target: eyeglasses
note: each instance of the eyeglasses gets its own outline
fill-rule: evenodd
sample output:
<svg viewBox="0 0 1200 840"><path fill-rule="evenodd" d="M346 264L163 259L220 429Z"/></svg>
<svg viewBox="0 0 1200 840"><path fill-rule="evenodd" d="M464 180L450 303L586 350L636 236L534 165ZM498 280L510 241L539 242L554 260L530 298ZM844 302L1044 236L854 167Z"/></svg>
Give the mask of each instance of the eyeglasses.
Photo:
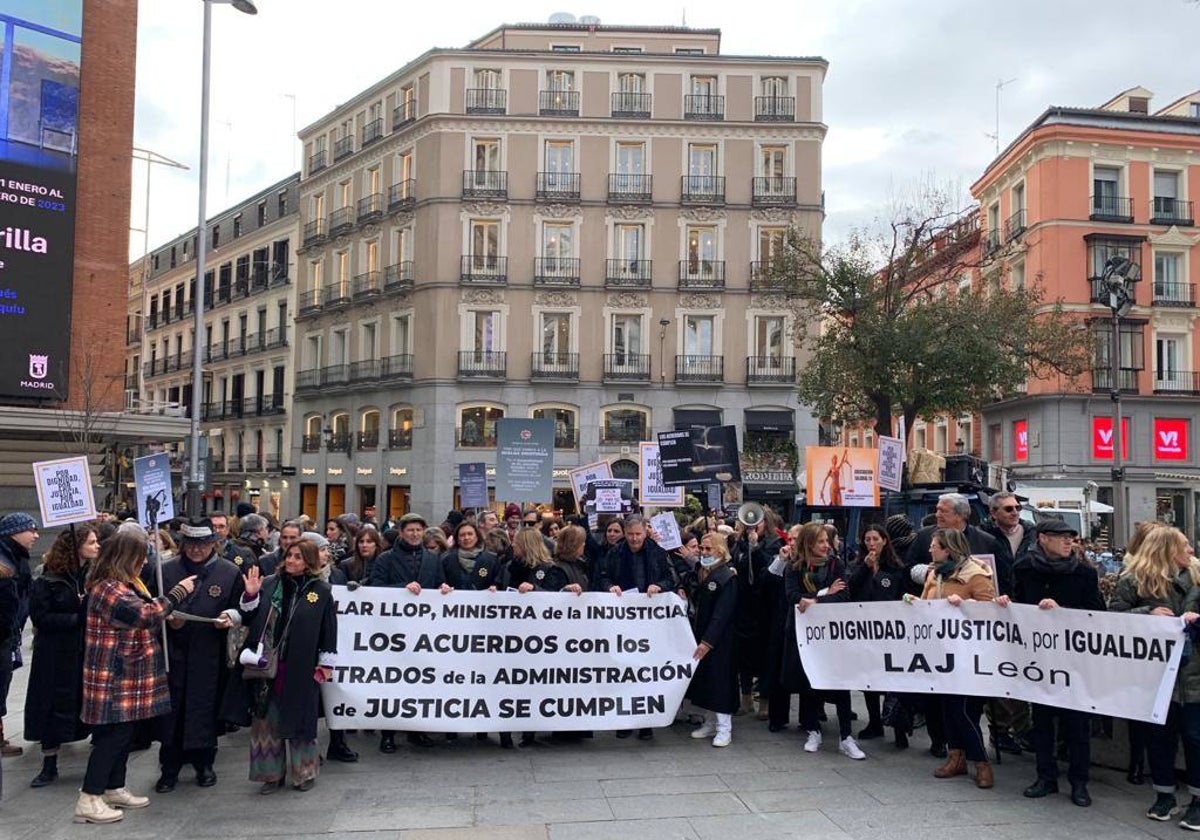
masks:
<svg viewBox="0 0 1200 840"><path fill-rule="evenodd" d="M1019 506L1011 505L1003 506L997 509L1007 512L1014 512L1019 510Z"/></svg>

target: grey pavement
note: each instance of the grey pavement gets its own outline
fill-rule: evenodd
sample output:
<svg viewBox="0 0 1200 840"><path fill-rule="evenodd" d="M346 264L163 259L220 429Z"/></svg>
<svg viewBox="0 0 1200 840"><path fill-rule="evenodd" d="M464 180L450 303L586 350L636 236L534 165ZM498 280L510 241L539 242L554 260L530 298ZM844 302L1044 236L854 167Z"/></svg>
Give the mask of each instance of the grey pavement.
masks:
<svg viewBox="0 0 1200 840"><path fill-rule="evenodd" d="M16 672L5 724L9 738L26 746L24 756L3 760L4 797L0 804L0 840L42 840L106 836L124 840L186 838L351 838L355 840L696 840L803 838L807 840L920 840L950 829L973 840L1125 840L1182 837L1178 824L1149 821L1143 813L1153 797L1148 786L1132 787L1117 770L1094 768L1091 790L1095 804L1087 810L1072 805L1064 794L1031 802L1020 793L1034 778L1032 756L1008 757L996 770L996 788L979 791L968 778L938 781L930 774L940 762L928 755L924 731L918 731L909 750L898 753L888 741L863 742L868 759L857 763L836 753L836 727L830 721L821 753L805 754L796 729L771 735L763 722L735 718L733 745L722 750L689 738L685 722L657 732L653 743L617 739L605 732L579 745L543 745L512 751L501 750L495 737L483 745L470 736L421 751L400 742L397 754L380 755L375 735L349 736L362 758L357 764L326 763L315 788L304 794L288 788L268 798L257 794L258 785L247 781L248 739L244 731L225 737L217 763L218 785L198 789L186 769L175 792L164 796L151 793L157 774L154 750L130 756L129 788L153 797L150 808L129 812L117 826L77 826L70 820L89 749L85 743L63 747L59 782L36 791L27 786L40 767L39 749L20 738L27 668Z"/></svg>

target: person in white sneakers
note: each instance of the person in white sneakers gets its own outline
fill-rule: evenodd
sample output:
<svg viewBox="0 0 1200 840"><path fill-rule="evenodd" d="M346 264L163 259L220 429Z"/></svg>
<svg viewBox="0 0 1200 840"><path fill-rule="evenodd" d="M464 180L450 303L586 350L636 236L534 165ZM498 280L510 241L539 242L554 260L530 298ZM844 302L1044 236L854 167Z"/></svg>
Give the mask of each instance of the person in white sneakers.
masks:
<svg viewBox="0 0 1200 840"><path fill-rule="evenodd" d="M711 531L700 539L700 556L696 592L697 608L694 629L698 644L692 658L698 663L686 695L693 705L705 711L703 723L690 734L695 739L712 738L713 747L726 747L731 743L732 715L739 707L737 664L733 649L734 629L738 600L735 569L729 564L730 556L725 535Z"/></svg>
<svg viewBox="0 0 1200 840"><path fill-rule="evenodd" d="M125 787L126 765L137 722L166 714L170 709L164 656L157 632L165 619L195 587L195 575L184 578L163 597L153 598L139 576L146 559L146 539L119 533L104 541L99 556L88 572L85 587L89 595L86 620L81 721L92 726L92 749L73 820L80 823L111 823L123 818L122 809L147 807L150 799L130 793Z"/></svg>
<svg viewBox="0 0 1200 840"><path fill-rule="evenodd" d="M788 610L787 640L795 640L795 616L820 604L846 602L849 598L845 564L832 549L829 533L822 523L810 522L803 525L797 538L784 575L785 601L796 608ZM867 758L851 735L852 717L850 691L819 691L812 687L805 673L794 641L786 644L782 668L785 681L800 691L801 725L808 733L804 747L806 752L817 752L822 742L818 713L823 703L831 702L836 706L840 736L839 752L856 761Z"/></svg>

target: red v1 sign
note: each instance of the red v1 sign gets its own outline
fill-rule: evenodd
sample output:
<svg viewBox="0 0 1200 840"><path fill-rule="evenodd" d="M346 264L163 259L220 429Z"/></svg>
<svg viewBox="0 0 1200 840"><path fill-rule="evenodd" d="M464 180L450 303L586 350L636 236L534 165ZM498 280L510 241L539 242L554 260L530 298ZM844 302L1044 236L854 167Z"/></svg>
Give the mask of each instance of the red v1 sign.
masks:
<svg viewBox="0 0 1200 840"><path fill-rule="evenodd" d="M1014 454L1014 461L1019 462L1028 462L1028 425L1026 420L1019 420L1013 422Z"/></svg>
<svg viewBox="0 0 1200 840"><path fill-rule="evenodd" d="M1189 456L1188 449L1188 431L1189 421L1185 419L1173 419L1155 418L1153 422L1153 446L1154 458L1158 460L1187 461Z"/></svg>
<svg viewBox="0 0 1200 840"><path fill-rule="evenodd" d="M1092 457L1097 460L1112 461L1114 450L1113 437L1114 433L1112 417L1092 417ZM1129 418L1122 418L1121 427L1122 448L1122 460L1129 460Z"/></svg>

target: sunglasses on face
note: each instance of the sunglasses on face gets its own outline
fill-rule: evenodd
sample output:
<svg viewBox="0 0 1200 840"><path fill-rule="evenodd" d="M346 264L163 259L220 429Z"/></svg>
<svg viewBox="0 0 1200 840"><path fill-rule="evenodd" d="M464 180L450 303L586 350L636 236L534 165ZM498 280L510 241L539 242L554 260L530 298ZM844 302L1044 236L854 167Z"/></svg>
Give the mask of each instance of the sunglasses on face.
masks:
<svg viewBox="0 0 1200 840"><path fill-rule="evenodd" d="M1014 512L1019 510L1019 506L1013 506L1003 506L998 509L1007 512Z"/></svg>

